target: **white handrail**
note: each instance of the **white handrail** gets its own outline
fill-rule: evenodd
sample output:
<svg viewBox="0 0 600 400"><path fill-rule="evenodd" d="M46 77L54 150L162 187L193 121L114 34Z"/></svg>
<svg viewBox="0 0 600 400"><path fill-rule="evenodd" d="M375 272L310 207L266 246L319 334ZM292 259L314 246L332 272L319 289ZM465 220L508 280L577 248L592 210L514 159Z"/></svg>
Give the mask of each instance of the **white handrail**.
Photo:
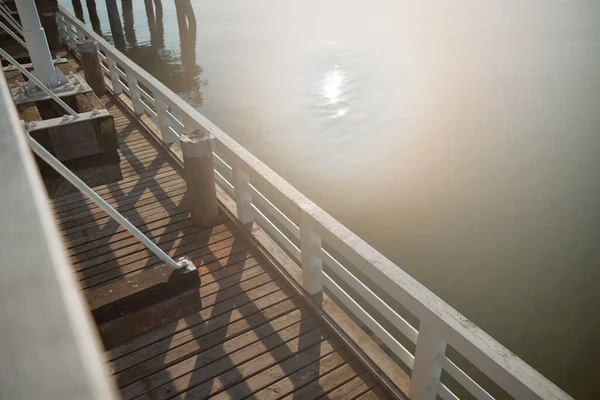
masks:
<svg viewBox="0 0 600 400"><path fill-rule="evenodd" d="M215 137L213 150L221 160L232 168L232 180L228 181L216 171L219 183L225 191L230 193L237 206L238 219L243 223L257 222L278 244L297 256L297 249L290 245L297 238L288 236L276 226L283 217L299 228L301 243L300 253L304 288L312 295L323 290L323 277L322 264L326 264L335 272L352 276L350 269L343 270L336 265L345 265L331 257L323 257L322 245L330 246L352 266L370 279L368 285L377 285L377 293L391 297L420 321L414 358L415 367L411 376L411 396L413 400L434 399L438 388L444 387L439 381L442 369L449 364L443 362L447 345L451 346L501 388L515 398L546 400L571 399L567 394L463 316L302 194L164 85L124 55L59 5L59 23L66 34L73 27L98 43L107 64L106 75L112 81L115 94L123 93L117 66L124 72L126 81L141 82L154 101L154 106L159 117L157 126L165 142L173 142L169 109L183 121L183 130L204 129ZM384 298L371 296L357 284L355 288L358 295L378 311L385 319L386 311L377 307ZM259 197L253 198L254 189L274 207L266 207ZM408 340L414 339L414 330L409 326L404 326ZM466 379L463 388L474 391L476 386ZM382 339L391 335L382 325L379 331ZM328 286L341 283L329 274ZM394 318L390 322L403 325L400 319ZM395 349L400 353L404 353L399 342ZM133 103L143 101L138 97L131 97ZM132 109L138 111L144 108L134 104Z"/></svg>
<svg viewBox="0 0 600 400"><path fill-rule="evenodd" d="M188 260L183 258L176 262L125 218L90 188L42 146L27 134L27 141L32 150L73 185L101 208L145 245L151 251L161 260L173 268L178 269L191 266Z"/></svg>
<svg viewBox="0 0 600 400"><path fill-rule="evenodd" d="M0 28L4 29L11 37L20 44L27 50L27 46L23 39L22 39L18 36L10 29L3 23L0 20Z"/></svg>
<svg viewBox="0 0 600 400"><path fill-rule="evenodd" d="M10 11L4 4L0 4L0 15L2 15L10 25L14 27L16 31L20 33L22 37L23 35L24 37L23 29L21 25L10 15Z"/></svg>

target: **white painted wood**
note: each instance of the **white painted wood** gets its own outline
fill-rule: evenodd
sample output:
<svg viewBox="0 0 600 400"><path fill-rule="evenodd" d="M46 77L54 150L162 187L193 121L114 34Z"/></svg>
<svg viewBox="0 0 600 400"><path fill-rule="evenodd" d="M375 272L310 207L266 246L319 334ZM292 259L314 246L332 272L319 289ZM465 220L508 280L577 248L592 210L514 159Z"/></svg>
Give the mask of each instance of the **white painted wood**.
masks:
<svg viewBox="0 0 600 400"><path fill-rule="evenodd" d="M400 343L378 322L344 290L325 272L322 272L322 278L325 286L342 304L353 312L353 314L381 339L384 344L410 369L412 369L415 359L413 355ZM411 396L411 400L418 400L418 399Z"/></svg>
<svg viewBox="0 0 600 400"><path fill-rule="evenodd" d="M228 180L223 177L219 171L216 170L214 171L215 175L215 180L219 187L223 189L232 199L235 197L235 190L233 186Z"/></svg>
<svg viewBox="0 0 600 400"><path fill-rule="evenodd" d="M253 185L249 185L252 192L252 202L259 207L264 214L275 219L290 233L296 238L299 239L300 237L300 231L298 226L297 226L274 205L257 190Z"/></svg>
<svg viewBox="0 0 600 400"><path fill-rule="evenodd" d="M159 107L157 98L157 110L171 108L184 119L191 118L215 137L216 148L234 169L234 184L236 191L236 203L250 203L244 194L244 187L236 184L236 171L239 182L251 182L274 206L280 210L293 222L300 225L300 212L308 214L307 223L313 232L338 252L355 267L364 271L379 289L396 298L408 311L427 324L435 327L440 336L497 384L517 399L570 399L569 396L525 363L389 260L317 206L178 96L71 15L59 6L60 11L67 25L73 25L86 32L87 36L97 41L109 60L114 57L154 94L163 97L163 107ZM177 138L171 135L158 114L164 142L177 142ZM241 215L247 220L251 220L242 207ZM245 176L239 174L243 169Z"/></svg>
<svg viewBox="0 0 600 400"><path fill-rule="evenodd" d="M372 306L389 322L413 343L417 343L418 331L401 316L395 311L376 294L355 276L329 253L320 247L317 252L318 256L322 260L354 290Z"/></svg>
<svg viewBox="0 0 600 400"><path fill-rule="evenodd" d="M108 57L107 62L108 60L108 67L110 75L110 77L113 87L113 92L117 95L121 93L122 93L122 86L120 83L119 79L119 75L116 64L115 60L111 57Z"/></svg>
<svg viewBox="0 0 600 400"><path fill-rule="evenodd" d="M300 249L275 225L252 203L250 205L253 211L254 219L273 239L277 243L283 248L298 262L300 262Z"/></svg>
<svg viewBox="0 0 600 400"><path fill-rule="evenodd" d="M134 107L134 112L138 115L142 115L144 112L144 107L141 101L141 94L140 89L138 85L138 82L133 73L127 73L127 81L129 89L129 93Z"/></svg>
<svg viewBox="0 0 600 400"><path fill-rule="evenodd" d="M311 228L307 221L308 214L301 212L300 217L300 233L301 255L302 279L304 289L309 295L314 295L323 291L323 261L318 255L318 251L322 245L321 237L316 234Z"/></svg>
<svg viewBox="0 0 600 400"><path fill-rule="evenodd" d="M176 135L171 129L169 123L170 118L167 109L167 105L163 97L159 95L155 95L155 101L156 111L159 129L161 133L163 141L166 143L174 143Z"/></svg>
<svg viewBox="0 0 600 400"><path fill-rule="evenodd" d="M419 332L415 354L415 361L411 376L410 397L413 400L435 400L437 394L437 390L442 368L442 360L444 356L447 344L436 331L435 326L421 322Z"/></svg>
<svg viewBox="0 0 600 400"><path fill-rule="evenodd" d="M215 166L218 166L221 170L221 174L225 179L230 180L232 179L233 172L231 166L230 166L215 152L213 152Z"/></svg>
<svg viewBox="0 0 600 400"><path fill-rule="evenodd" d="M445 356L442 360L442 369L444 370L466 389L476 398L479 400L495 400L492 396L453 362Z"/></svg>
<svg viewBox="0 0 600 400"><path fill-rule="evenodd" d="M246 172L241 169L237 164L232 165L233 171L233 184L235 191L235 198L238 216L237 216L242 224L247 224L253 221L254 217L254 213L251 206L252 200L252 195L249 186L250 178Z"/></svg>
<svg viewBox="0 0 600 400"><path fill-rule="evenodd" d="M438 383L438 387L437 392L440 397L444 400L460 400L457 396L446 387L443 383L439 382Z"/></svg>
<svg viewBox="0 0 600 400"><path fill-rule="evenodd" d="M3 195L0 204L0 353L0 399L89 399L100 400L116 398L113 384L108 375L97 333L72 268L66 257L66 251L50 209L48 200L32 154L25 141L26 134L22 127L4 76L0 74L0 174L0 185Z"/></svg>

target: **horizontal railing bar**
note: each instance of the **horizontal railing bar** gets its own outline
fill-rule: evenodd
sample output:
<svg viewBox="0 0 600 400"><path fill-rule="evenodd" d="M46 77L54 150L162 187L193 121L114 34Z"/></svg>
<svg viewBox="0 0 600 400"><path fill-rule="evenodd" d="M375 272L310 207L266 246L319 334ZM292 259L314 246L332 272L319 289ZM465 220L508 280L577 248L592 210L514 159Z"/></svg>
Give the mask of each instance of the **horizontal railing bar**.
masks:
<svg viewBox="0 0 600 400"><path fill-rule="evenodd" d="M442 360L442 368L460 384L479 400L495 400L493 396L492 396L468 375L446 356Z"/></svg>
<svg viewBox="0 0 600 400"><path fill-rule="evenodd" d="M358 293L372 306L380 313L395 327L407 338L413 343L416 344L419 332L370 289L329 253L320 246L317 250L317 254L321 260L331 267L334 272L338 275L353 289Z"/></svg>
<svg viewBox="0 0 600 400"><path fill-rule="evenodd" d="M75 118L78 118L78 113L74 110L61 99L53 92L48 88L36 77L26 69L23 67L7 53L0 47L0 54L10 63L21 72L28 77L28 79L41 89L45 93L58 103L61 107Z"/></svg>
<svg viewBox="0 0 600 400"><path fill-rule="evenodd" d="M224 161L217 153L213 152L213 158L215 165L216 165L222 169L225 174L224 177L228 179L232 178L233 171L231 166Z"/></svg>
<svg viewBox="0 0 600 400"><path fill-rule="evenodd" d="M324 284L345 307L349 308L358 319L362 322L397 356L408 368L412 370L414 363L414 356L369 314L344 290L325 272L322 271Z"/></svg>
<svg viewBox="0 0 600 400"><path fill-rule="evenodd" d="M167 109L165 111L170 120L180 129L184 131L185 127L184 123L179 120L176 116Z"/></svg>
<svg viewBox="0 0 600 400"><path fill-rule="evenodd" d="M300 250L277 226L272 223L256 205L249 203L255 214L255 218L260 225L268 232L269 232L276 242L284 247L294 257L297 262L300 262L301 256Z"/></svg>
<svg viewBox="0 0 600 400"><path fill-rule="evenodd" d="M145 101L140 101L140 102L146 113L147 113L151 116L149 117L158 118L158 116L156 112L150 108L148 104L147 105Z"/></svg>
<svg viewBox="0 0 600 400"><path fill-rule="evenodd" d="M145 99L144 101L148 100L147 103L153 106L155 106L155 99L148 93L142 88L138 85L136 85L140 93L144 98Z"/></svg>
<svg viewBox="0 0 600 400"><path fill-rule="evenodd" d="M29 145L35 153L80 191L88 197L140 241L161 260L170 266L176 269L182 268L183 265L177 263L153 242L149 239L124 217L120 214L101 197L97 194L59 161L55 158L42 146L27 134L27 140Z"/></svg>
<svg viewBox="0 0 600 400"><path fill-rule="evenodd" d="M215 179L218 184L230 197L234 198L235 196L235 191L234 187L219 171L215 170L214 169Z"/></svg>
<svg viewBox="0 0 600 400"><path fill-rule="evenodd" d="M443 383L438 381L437 383L438 385L437 394L444 400L460 400L455 394L446 387Z"/></svg>
<svg viewBox="0 0 600 400"><path fill-rule="evenodd" d="M300 232L299 227L295 224L280 210L273 204L259 191L250 183L250 187L252 191L252 201L258 204L273 217L283 225L292 235L298 239L300 238Z"/></svg>

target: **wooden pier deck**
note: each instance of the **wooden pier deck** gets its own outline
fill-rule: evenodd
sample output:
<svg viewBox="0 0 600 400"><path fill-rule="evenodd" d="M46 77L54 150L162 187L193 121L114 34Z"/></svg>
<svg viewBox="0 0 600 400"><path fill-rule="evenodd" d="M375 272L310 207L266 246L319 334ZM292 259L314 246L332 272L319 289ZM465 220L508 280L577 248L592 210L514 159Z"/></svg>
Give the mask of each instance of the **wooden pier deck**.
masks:
<svg viewBox="0 0 600 400"><path fill-rule="evenodd" d="M79 192L54 198L51 203L75 272L97 324L109 367L123 399L217 398L298 399L332 398L357 399L386 398L390 396L318 315L308 307L305 299L286 283L274 265L265 258L239 225L223 210L218 222L212 229L202 230L193 227L189 219L185 184L180 167L112 94L100 98L114 117L119 137L123 180L93 189L171 256L189 256L197 267L195 272L182 273L165 266L128 232Z"/></svg>

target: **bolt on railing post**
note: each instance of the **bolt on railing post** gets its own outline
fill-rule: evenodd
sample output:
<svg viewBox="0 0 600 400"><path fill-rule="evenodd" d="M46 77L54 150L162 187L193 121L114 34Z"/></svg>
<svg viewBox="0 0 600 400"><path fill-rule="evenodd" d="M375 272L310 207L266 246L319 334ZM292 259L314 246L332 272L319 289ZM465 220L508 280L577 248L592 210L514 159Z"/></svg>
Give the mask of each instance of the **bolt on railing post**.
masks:
<svg viewBox="0 0 600 400"><path fill-rule="evenodd" d="M241 169L235 161L232 167L233 171L233 180L237 213L238 218L243 225L251 222L254 220L254 214L251 206L252 196L249 185L250 181L249 175Z"/></svg>
<svg viewBox="0 0 600 400"><path fill-rule="evenodd" d="M301 209L299 226L300 230L300 243L301 253L302 277L303 287L309 295L314 295L323 291L322 259L318 256L317 250L322 246L322 240L311 228L309 222L310 217L307 212Z"/></svg>
<svg viewBox="0 0 600 400"><path fill-rule="evenodd" d="M141 102L141 94L140 89L138 86L138 82L137 80L131 71L127 71L127 79L128 85L130 92L131 100L133 104L135 114L140 115L144 114L144 108Z"/></svg>
<svg viewBox="0 0 600 400"><path fill-rule="evenodd" d="M117 70L117 68L116 61L107 54L107 58L109 71L114 93L117 95L122 93L122 89L121 84L119 80L119 74Z"/></svg>
<svg viewBox="0 0 600 400"><path fill-rule="evenodd" d="M440 379L442 367L442 359L445 354L447 344L442 338L437 335L433 326L421 322L419 329L415 353L415 358L411 376L410 391L410 398L413 400L436 400L437 388Z"/></svg>

